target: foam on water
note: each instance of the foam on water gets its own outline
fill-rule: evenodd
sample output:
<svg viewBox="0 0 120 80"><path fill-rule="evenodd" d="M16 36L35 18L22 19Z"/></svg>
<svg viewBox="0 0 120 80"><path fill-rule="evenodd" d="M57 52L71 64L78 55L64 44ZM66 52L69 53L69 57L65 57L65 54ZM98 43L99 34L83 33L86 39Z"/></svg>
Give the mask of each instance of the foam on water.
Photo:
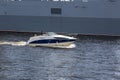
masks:
<svg viewBox="0 0 120 80"><path fill-rule="evenodd" d="M18 41L16 42L12 41L0 41L0 45L6 45L19 46L26 46L27 44L27 42L23 41ZM52 48L75 48L77 46L74 44L72 44L68 46L55 46Z"/></svg>
<svg viewBox="0 0 120 80"><path fill-rule="evenodd" d="M75 43L77 47L74 49L55 49L39 47L34 47L26 46L26 41L28 40L29 36L27 36L23 37L23 35L19 36L13 35L15 36L6 35L5 37L5 35L1 37L0 42L0 73L1 75L0 80L120 80L120 39L115 40L117 39L112 40L111 38L110 40L92 39L80 38L80 40L76 42ZM8 46L11 45L13 46ZM18 47L21 46L23 47Z"/></svg>
<svg viewBox="0 0 120 80"><path fill-rule="evenodd" d="M0 41L0 45L6 45L19 46L26 46L26 42L24 41L13 42L11 41Z"/></svg>
<svg viewBox="0 0 120 80"><path fill-rule="evenodd" d="M71 44L67 46L53 46L53 48L69 48L67 49L71 48L75 48L77 46L75 44Z"/></svg>

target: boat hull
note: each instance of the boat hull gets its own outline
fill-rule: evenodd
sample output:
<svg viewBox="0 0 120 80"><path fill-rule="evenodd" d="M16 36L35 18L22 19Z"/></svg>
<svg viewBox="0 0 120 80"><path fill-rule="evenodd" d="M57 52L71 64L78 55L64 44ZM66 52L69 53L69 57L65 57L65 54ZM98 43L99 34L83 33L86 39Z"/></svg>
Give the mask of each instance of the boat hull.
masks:
<svg viewBox="0 0 120 80"><path fill-rule="evenodd" d="M41 47L45 47L58 48L75 48L77 46L73 43L75 42L64 42L60 43L52 43L40 44L27 44L30 46L36 47L40 46Z"/></svg>
<svg viewBox="0 0 120 80"><path fill-rule="evenodd" d="M5 15L1 15L0 18L0 30L7 30L20 31L24 31L28 32L27 31L31 32L32 31L36 31L41 32L39 31L52 32L64 32L73 33L90 34L101 34L116 35L120 35L120 18L96 18L74 17L61 17L49 16L51 17L45 16L19 16Z"/></svg>

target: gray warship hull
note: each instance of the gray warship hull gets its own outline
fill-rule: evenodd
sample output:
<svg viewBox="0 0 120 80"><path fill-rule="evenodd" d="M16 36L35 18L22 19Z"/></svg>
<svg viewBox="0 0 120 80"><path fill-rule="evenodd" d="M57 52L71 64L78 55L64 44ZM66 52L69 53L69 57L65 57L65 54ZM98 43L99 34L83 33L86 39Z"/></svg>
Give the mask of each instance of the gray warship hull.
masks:
<svg viewBox="0 0 120 80"><path fill-rule="evenodd" d="M68 18L64 17L45 17L41 16L43 17L38 16L34 17L36 16L0 16L0 30L6 30L23 31L46 31L63 32L74 33L91 34L102 34L119 35L120 33L120 19L116 19L102 18L74 18L66 17Z"/></svg>
<svg viewBox="0 0 120 80"><path fill-rule="evenodd" d="M23 0L25 1L2 1L0 4L0 30L4 30L23 31L43 31L64 32L71 33L90 34L99 34L116 35L120 35L120 30L119 32L120 26L120 11L117 10L120 8L120 1L116 2L104 2L104 0L98 0L90 2L79 2L84 0L75 1L71 2L65 2L57 1L59 2L49 1L27 1Z"/></svg>

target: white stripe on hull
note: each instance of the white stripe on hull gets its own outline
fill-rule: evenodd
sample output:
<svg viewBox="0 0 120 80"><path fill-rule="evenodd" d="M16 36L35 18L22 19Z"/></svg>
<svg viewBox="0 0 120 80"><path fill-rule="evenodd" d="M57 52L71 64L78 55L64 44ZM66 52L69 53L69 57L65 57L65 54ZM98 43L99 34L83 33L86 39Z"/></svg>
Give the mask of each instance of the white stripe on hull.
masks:
<svg viewBox="0 0 120 80"><path fill-rule="evenodd" d="M73 47L75 47L75 45L73 42L65 42L63 43L54 43L42 44L27 44L30 46L34 46L35 47L36 46L47 47L60 48L66 48L72 45L74 45Z"/></svg>

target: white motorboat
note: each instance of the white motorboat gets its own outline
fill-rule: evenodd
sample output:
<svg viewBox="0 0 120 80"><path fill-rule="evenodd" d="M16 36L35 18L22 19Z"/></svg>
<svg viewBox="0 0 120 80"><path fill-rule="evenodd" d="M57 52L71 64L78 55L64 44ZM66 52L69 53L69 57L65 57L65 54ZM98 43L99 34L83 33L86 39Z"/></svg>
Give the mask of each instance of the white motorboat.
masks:
<svg viewBox="0 0 120 80"><path fill-rule="evenodd" d="M27 43L27 45L34 46L40 46L47 47L60 48L73 48L77 46L74 44L74 43L76 39L76 38L68 36L63 35L59 35L53 32L47 32L47 33L40 35L36 36L38 35L36 35L32 37L31 36Z"/></svg>

